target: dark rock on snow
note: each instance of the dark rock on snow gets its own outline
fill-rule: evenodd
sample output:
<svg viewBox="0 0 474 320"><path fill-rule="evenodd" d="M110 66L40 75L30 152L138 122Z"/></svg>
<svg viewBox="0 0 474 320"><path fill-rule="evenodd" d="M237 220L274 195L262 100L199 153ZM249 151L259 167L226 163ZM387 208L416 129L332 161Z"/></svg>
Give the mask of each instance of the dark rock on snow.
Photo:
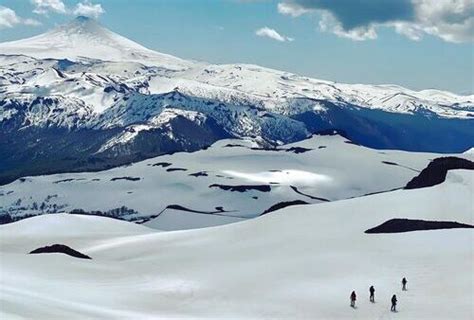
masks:
<svg viewBox="0 0 474 320"><path fill-rule="evenodd" d="M223 190L234 192L234 191L239 192L244 192L252 190L254 190L262 192L270 192L272 188L268 185L227 185L213 184L208 187L210 188L219 188Z"/></svg>
<svg viewBox="0 0 474 320"><path fill-rule="evenodd" d="M429 221L425 220L405 219L392 219L385 222L380 225L370 229L369 229L364 232L368 234L387 233L397 233L414 231L427 230L447 229L460 228L474 228L474 226L466 224L450 221Z"/></svg>
<svg viewBox="0 0 474 320"><path fill-rule="evenodd" d="M309 204L309 203L302 200L293 200L295 201L290 201L280 202L272 206L266 210L262 213L259 215L261 216L271 212L279 210L290 206L301 205Z"/></svg>
<svg viewBox="0 0 474 320"><path fill-rule="evenodd" d="M420 174L412 179L405 187L405 189L413 189L433 186L441 183L445 181L448 170L463 169L474 170L474 162L470 161L466 159L455 157L443 157L441 158L437 158L430 162L426 168L422 170Z"/></svg>
<svg viewBox="0 0 474 320"><path fill-rule="evenodd" d="M88 256L69 247L65 245L61 244L52 244L54 245L42 247L34 250L29 253L31 254L52 253L61 253L74 257L84 259L90 259L92 258Z"/></svg>
<svg viewBox="0 0 474 320"><path fill-rule="evenodd" d="M133 181L138 181L142 179L139 177L115 177L110 180L112 181L122 180Z"/></svg>

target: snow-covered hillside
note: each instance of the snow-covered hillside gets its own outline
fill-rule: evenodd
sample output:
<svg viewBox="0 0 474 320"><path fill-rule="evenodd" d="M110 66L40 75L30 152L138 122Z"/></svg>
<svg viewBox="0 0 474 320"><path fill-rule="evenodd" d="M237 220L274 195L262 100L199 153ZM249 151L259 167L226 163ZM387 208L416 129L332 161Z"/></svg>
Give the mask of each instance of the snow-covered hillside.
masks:
<svg viewBox="0 0 474 320"><path fill-rule="evenodd" d="M380 151L359 146L338 135L318 136L271 150L258 148L258 144L250 140L221 140L206 150L190 153L179 153L157 157L127 166L99 172L71 173L22 178L10 184L0 187L0 213L6 221L19 219L33 215L77 210L111 216L146 224L161 230L185 229L241 221L286 206L305 203L318 203L356 197L372 193L402 188L434 159L442 155L430 153L413 153L401 151ZM469 154L458 156L469 159Z"/></svg>
<svg viewBox="0 0 474 320"><path fill-rule="evenodd" d="M452 221L473 224L474 171L456 170L449 172L445 183L429 188L396 191L341 201L288 208L249 221L212 228L175 232L155 232L145 227L100 217L60 214L39 216L0 227L0 298L2 319L61 319L108 318L153 319L159 318L272 319L471 319L473 312L473 250L474 232L470 229L437 230L387 234L364 234L366 230L394 218ZM57 253L28 255L29 251L54 243L64 244L90 256L92 260L79 259ZM353 289L358 293L357 309L349 308L349 295ZM398 313L390 313L390 298L395 293L398 298ZM368 301L368 289L371 284L376 288L374 305ZM408 291L401 291L400 279L408 278Z"/></svg>

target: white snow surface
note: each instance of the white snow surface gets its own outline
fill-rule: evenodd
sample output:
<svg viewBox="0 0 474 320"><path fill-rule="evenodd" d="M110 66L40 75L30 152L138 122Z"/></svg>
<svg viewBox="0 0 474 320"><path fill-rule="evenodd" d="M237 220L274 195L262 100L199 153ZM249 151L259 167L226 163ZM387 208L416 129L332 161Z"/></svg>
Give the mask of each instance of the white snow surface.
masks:
<svg viewBox="0 0 474 320"><path fill-rule="evenodd" d="M352 144L342 136L317 136L292 144L281 146L276 150L255 149L252 140L220 140L206 150L189 153L184 152L160 156L130 165L99 172L69 173L21 178L8 185L0 186L0 213L8 214L17 219L25 216L81 209L88 211L106 211L124 206L137 212L121 217L127 220L141 222L151 219L147 224L155 228L166 230L186 229L238 221L257 216L278 203L297 200L313 203L324 202L320 198L332 201L402 188L434 159L446 155L372 149ZM267 186L270 191L249 190L242 192L225 190L213 185L236 186ZM178 205L191 210L218 213L214 214L196 213L166 209L169 205ZM305 148L307 152L299 153L291 152L292 148ZM472 159L472 154L461 154L456 156ZM187 225L183 219L184 215L190 218ZM176 217L175 225L169 220Z"/></svg>
<svg viewBox="0 0 474 320"><path fill-rule="evenodd" d="M77 216L69 214L43 215L0 227L0 314L3 319L204 319L456 319L471 319L474 312L473 244L474 236L472 229L458 229L386 234L365 234L364 231L392 218L407 218L431 220L451 220L473 224L474 175L471 170L450 170L445 183L433 187L414 190L402 190L335 202L289 208L252 220L218 227L176 232L156 232L145 227L101 217ZM30 250L54 243L62 243L90 256L93 260L83 260L60 254L27 255ZM349 295L353 289L358 293L357 309L349 308ZM390 313L390 298L395 293L398 298L398 313ZM375 304L368 302L368 289L371 284L376 287ZM400 279L408 278L408 291L401 291Z"/></svg>

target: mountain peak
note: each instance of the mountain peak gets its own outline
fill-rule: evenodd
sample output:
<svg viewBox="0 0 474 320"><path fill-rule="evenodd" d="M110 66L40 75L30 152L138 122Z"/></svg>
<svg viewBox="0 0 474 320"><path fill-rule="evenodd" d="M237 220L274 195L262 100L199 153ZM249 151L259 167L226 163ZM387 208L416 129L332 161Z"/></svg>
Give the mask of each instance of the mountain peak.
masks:
<svg viewBox="0 0 474 320"><path fill-rule="evenodd" d="M104 35L108 32L112 33L107 29L100 24L97 20L84 16L78 16L69 22L56 28L53 32L56 30L58 32L76 33L80 34L87 33L98 33Z"/></svg>
<svg viewBox="0 0 474 320"><path fill-rule="evenodd" d="M191 63L175 57L150 50L135 42L111 31L99 23L96 19L85 16L78 16L69 22L52 30L34 37L5 43L0 43L0 54L21 54L38 58L53 58L75 60L86 58L108 61L131 61L158 66L168 69L177 70L187 69Z"/></svg>
<svg viewBox="0 0 474 320"><path fill-rule="evenodd" d="M72 26L83 26L81 27L88 26L97 26L105 29L105 27L101 26L99 22L96 19L85 16L78 16L65 25L63 25L63 27Z"/></svg>
<svg viewBox="0 0 474 320"><path fill-rule="evenodd" d="M84 23L84 22L95 21L95 20L89 17L85 16L77 16L73 21Z"/></svg>

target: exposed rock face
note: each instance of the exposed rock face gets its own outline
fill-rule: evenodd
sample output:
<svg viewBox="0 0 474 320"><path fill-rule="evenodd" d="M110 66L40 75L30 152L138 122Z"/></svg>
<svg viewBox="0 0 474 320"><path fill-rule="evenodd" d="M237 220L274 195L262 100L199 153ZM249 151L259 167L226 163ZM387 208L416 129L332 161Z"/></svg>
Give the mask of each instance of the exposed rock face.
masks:
<svg viewBox="0 0 474 320"><path fill-rule="evenodd" d="M444 157L435 159L417 176L412 179L405 187L405 189L413 189L433 186L441 183L445 181L448 170L463 169L474 170L474 162L470 161L466 159L455 157Z"/></svg>
<svg viewBox="0 0 474 320"><path fill-rule="evenodd" d="M278 203L272 206L266 210L262 213L259 215L261 216L269 213L275 211L291 206L300 205L304 205L309 204L308 202L301 200L296 200L292 201L287 201Z"/></svg>
<svg viewBox="0 0 474 320"><path fill-rule="evenodd" d="M52 244L54 245L42 247L34 250L29 253L31 254L52 253L61 253L77 258L86 259L90 259L92 258L88 256L69 247L65 245L61 244Z"/></svg>
<svg viewBox="0 0 474 320"><path fill-rule="evenodd" d="M252 190L254 190L262 192L270 192L271 190L271 186L267 185L229 185L213 184L208 187L210 188L219 188L223 190L234 192L244 192Z"/></svg>
<svg viewBox="0 0 474 320"><path fill-rule="evenodd" d="M397 233L414 231L427 230L447 229L460 228L474 228L474 226L466 224L450 221L428 221L424 220L404 219L391 219L376 227L367 230L364 232L369 234L386 233Z"/></svg>

